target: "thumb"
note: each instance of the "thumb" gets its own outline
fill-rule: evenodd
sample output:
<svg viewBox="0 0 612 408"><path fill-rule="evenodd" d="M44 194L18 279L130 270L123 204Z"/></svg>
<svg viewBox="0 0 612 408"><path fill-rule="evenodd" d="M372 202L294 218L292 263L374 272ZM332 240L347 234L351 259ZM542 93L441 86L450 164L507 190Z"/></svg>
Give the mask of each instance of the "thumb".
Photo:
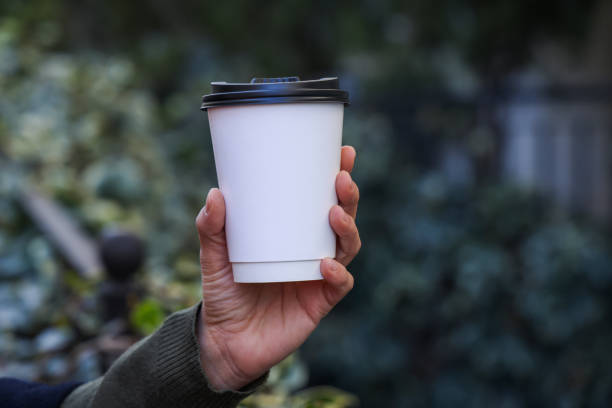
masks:
<svg viewBox="0 0 612 408"><path fill-rule="evenodd" d="M200 244L200 258L203 274L208 275L219 271L225 268L229 263L225 232L225 203L224 198L220 190L216 188L212 188L207 195L206 204L201 210L196 219L196 226L198 231Z"/></svg>

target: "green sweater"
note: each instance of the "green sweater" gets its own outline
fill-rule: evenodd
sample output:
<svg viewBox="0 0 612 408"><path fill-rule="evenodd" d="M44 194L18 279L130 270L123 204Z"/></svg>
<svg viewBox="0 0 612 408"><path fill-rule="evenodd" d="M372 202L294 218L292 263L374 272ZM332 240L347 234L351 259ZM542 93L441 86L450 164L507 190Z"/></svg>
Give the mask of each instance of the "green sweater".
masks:
<svg viewBox="0 0 612 408"><path fill-rule="evenodd" d="M256 380L239 391L216 391L210 387L201 366L196 331L200 306L196 305L188 309L172 314L155 333L141 340L129 349L114 363L103 377L79 386L62 403L61 408L136 407L174 407L223 408L236 407L240 401L255 391L256 388L265 382L267 374Z"/></svg>

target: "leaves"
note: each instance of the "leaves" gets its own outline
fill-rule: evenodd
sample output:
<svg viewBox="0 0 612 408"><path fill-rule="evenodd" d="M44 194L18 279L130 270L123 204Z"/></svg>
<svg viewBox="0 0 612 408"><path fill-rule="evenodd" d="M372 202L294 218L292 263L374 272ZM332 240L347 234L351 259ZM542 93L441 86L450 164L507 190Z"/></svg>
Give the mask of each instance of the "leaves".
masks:
<svg viewBox="0 0 612 408"><path fill-rule="evenodd" d="M150 298L141 301L136 304L131 311L130 316L130 322L137 331L144 335L148 335L155 331L161 324L166 316L161 304L155 299Z"/></svg>
<svg viewBox="0 0 612 408"><path fill-rule="evenodd" d="M531 49L530 40L558 32L572 35L587 30L586 16L593 2L458 2L287 2L264 8L251 2L223 3L183 2L181 7L110 1L83 5L34 0L0 3L0 306L0 370L30 378L57 380L66 374L63 354L43 364L37 345L48 351L67 341L86 341L101 330L95 298L97 282L86 282L71 271L19 209L13 196L19 186L33 184L60 202L94 237L105 229L119 227L138 232L147 242L148 256L141 281L147 294L132 310L130 325L143 335L155 330L168 312L195 304L200 296L198 260L193 220L217 178L205 115L198 111L199 98L213 80L248 80L251 75L300 74L304 77L340 72L342 84L349 89L353 105L345 113L344 141L355 146L358 154L354 173L362 198L357 220L363 240L362 252L350 267L356 278L355 290L326 318L300 351L272 370L268 386L242 403L254 407L354 407L357 394L362 406L607 406L612 394L611 316L612 244L608 230L566 214L541 197L497 182L486 166L482 185L466 175L463 185L453 185L451 175L433 168L443 139L460 145L469 159L483 160L497 151L497 135L467 102L478 86L521 64ZM88 349L76 358L78 379L91 379L101 373L96 354ZM419 99L419 91L440 88L440 95ZM333 384L351 393L332 388L305 388L310 384Z"/></svg>

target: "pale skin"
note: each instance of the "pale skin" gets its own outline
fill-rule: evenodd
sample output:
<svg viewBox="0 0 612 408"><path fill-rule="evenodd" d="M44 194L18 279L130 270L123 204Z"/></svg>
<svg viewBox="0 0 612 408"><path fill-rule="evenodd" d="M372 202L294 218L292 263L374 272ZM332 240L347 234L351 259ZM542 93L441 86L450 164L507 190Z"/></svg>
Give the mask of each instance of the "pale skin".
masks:
<svg viewBox="0 0 612 408"><path fill-rule="evenodd" d="M229 261L225 235L225 203L221 191L215 188L209 191L204 208L200 212L196 219L200 242L200 256L203 298L198 332L202 366L210 384L215 390L238 390L256 379L299 347L318 325L321 320L353 288L354 280L346 268L359 251L361 242L355 220L359 198L359 190L350 175L356 156L355 148L344 146L341 152L341 170L336 178L335 185L339 204L330 209L329 218L330 224L337 236L336 258L325 258L321 263L321 272L324 280L258 284L243 284L233 282L232 267Z"/></svg>

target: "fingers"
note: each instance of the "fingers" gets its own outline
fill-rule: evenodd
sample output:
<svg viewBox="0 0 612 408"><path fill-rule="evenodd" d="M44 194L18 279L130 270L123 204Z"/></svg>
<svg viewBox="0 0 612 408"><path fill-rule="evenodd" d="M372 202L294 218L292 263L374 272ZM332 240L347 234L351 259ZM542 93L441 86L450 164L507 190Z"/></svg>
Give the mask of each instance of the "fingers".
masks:
<svg viewBox="0 0 612 408"><path fill-rule="evenodd" d="M358 231L354 220L356 217L359 199L359 190L357 186L353 181L349 173L355 164L356 152L352 146L343 146L341 153L341 170L336 179L336 192L338 197L339 205L332 208L330 212L330 224L338 236L338 247L336 258L342 265L347 265L354 258L361 248L361 243Z"/></svg>
<svg viewBox="0 0 612 408"><path fill-rule="evenodd" d="M349 215L339 206L334 206L330 212L330 224L338 237L338 244L336 256L336 260L345 266L349 264L357 254L361 247L361 242L358 230L354 219Z"/></svg>
<svg viewBox="0 0 612 408"><path fill-rule="evenodd" d="M351 217L355 218L356 216L359 198L359 190L357 186L353 181L350 175L347 171L343 170L336 176L336 191L340 205Z"/></svg>
<svg viewBox="0 0 612 408"><path fill-rule="evenodd" d="M327 284L323 286L324 295L328 305L328 309L324 311L327 313L354 287L354 278L347 270L344 265L330 258L322 259L321 266L321 273Z"/></svg>
<svg viewBox="0 0 612 408"><path fill-rule="evenodd" d="M227 250L225 232L225 202L222 193L216 188L212 188L209 192L206 200L206 204L201 210L196 219L196 226L198 231L200 243L200 254L203 273L213 273L222 269L228 265L229 261Z"/></svg>
<svg viewBox="0 0 612 408"><path fill-rule="evenodd" d="M341 162L340 169L346 171L350 173L353 168L356 156L356 150L351 146L343 146L341 150Z"/></svg>

